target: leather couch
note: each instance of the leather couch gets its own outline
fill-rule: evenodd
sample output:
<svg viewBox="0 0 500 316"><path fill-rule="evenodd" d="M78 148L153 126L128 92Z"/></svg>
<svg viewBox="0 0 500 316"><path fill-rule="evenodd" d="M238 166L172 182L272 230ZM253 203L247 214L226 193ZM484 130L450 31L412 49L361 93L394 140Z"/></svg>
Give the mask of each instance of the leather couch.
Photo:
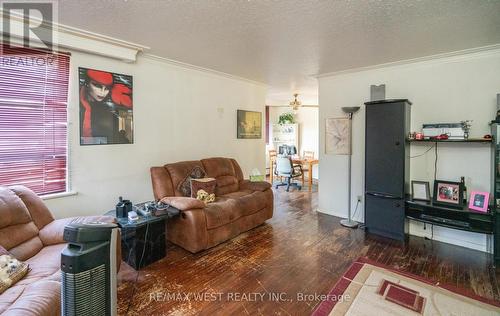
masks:
<svg viewBox="0 0 500 316"><path fill-rule="evenodd" d="M114 217L102 216L75 217L56 220L54 218L43 202L34 192L23 186L15 186L11 187L0 187L0 245L10 252L14 257L29 264L30 270L27 275L0 295L0 316L15 315L60 315L61 279L60 266L61 252L66 245L63 236L64 227L70 223L80 223L96 221L109 222L115 222ZM117 257L122 258L118 252Z"/></svg>
<svg viewBox="0 0 500 316"><path fill-rule="evenodd" d="M212 247L234 237L263 223L273 217L273 194L270 183L264 182L252 182L244 180L242 171L236 160L228 158L211 158L198 161L186 161L168 164L161 167L151 167L151 176L155 200L161 200L181 210L180 216L167 221L167 237L169 241L193 253ZM206 205L201 201L194 198L184 196L180 189L181 182L185 181L194 168L203 169L207 177L215 178L217 182L215 191L216 201Z"/></svg>

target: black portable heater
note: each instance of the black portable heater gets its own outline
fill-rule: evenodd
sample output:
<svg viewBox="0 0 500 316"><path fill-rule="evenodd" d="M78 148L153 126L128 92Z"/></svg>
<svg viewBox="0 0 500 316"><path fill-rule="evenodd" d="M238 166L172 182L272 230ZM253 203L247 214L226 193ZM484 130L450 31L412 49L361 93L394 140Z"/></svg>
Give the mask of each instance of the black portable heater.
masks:
<svg viewBox="0 0 500 316"><path fill-rule="evenodd" d="M116 303L117 299L116 270L116 250L118 231L117 225L108 223L88 223L84 224L71 224L66 226L64 232L64 240L68 242L68 246L62 251L61 260L62 283L61 296L62 316L99 315L112 316L117 314L117 308Z"/></svg>

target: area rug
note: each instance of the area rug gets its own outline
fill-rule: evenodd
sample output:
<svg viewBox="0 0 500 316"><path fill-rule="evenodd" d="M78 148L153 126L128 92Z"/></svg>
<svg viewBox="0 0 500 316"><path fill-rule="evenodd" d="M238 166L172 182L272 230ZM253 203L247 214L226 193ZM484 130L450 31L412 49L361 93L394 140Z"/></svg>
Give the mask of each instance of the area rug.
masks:
<svg viewBox="0 0 500 316"><path fill-rule="evenodd" d="M483 315L500 315L500 302L486 299L457 288L432 282L422 277L393 269L365 258L360 258L349 268L314 312L312 316L341 315Z"/></svg>

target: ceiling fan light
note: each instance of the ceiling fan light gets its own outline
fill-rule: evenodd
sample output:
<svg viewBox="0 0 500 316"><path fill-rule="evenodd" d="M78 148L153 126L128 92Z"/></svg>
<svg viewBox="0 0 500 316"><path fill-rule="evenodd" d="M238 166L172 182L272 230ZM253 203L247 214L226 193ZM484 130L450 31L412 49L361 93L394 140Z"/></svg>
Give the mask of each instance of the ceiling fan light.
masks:
<svg viewBox="0 0 500 316"><path fill-rule="evenodd" d="M298 109L302 104L301 102L297 100L298 94L294 94L294 100L288 103L292 107L293 111L297 111Z"/></svg>

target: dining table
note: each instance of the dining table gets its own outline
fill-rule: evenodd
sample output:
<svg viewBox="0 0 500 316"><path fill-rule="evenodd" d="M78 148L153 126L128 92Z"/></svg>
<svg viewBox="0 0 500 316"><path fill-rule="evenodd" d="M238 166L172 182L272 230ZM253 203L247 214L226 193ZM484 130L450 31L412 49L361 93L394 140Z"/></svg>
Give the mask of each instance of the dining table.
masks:
<svg viewBox="0 0 500 316"><path fill-rule="evenodd" d="M313 176L313 166L320 163L318 159L305 158L298 156L292 156L292 163L295 165L303 165L301 166L307 165L308 173L308 190L312 192L313 179L312 174ZM270 165L270 182L272 185L274 178L274 166L275 160L271 158ZM303 176L302 179L302 185L305 185L304 181L305 181Z"/></svg>

